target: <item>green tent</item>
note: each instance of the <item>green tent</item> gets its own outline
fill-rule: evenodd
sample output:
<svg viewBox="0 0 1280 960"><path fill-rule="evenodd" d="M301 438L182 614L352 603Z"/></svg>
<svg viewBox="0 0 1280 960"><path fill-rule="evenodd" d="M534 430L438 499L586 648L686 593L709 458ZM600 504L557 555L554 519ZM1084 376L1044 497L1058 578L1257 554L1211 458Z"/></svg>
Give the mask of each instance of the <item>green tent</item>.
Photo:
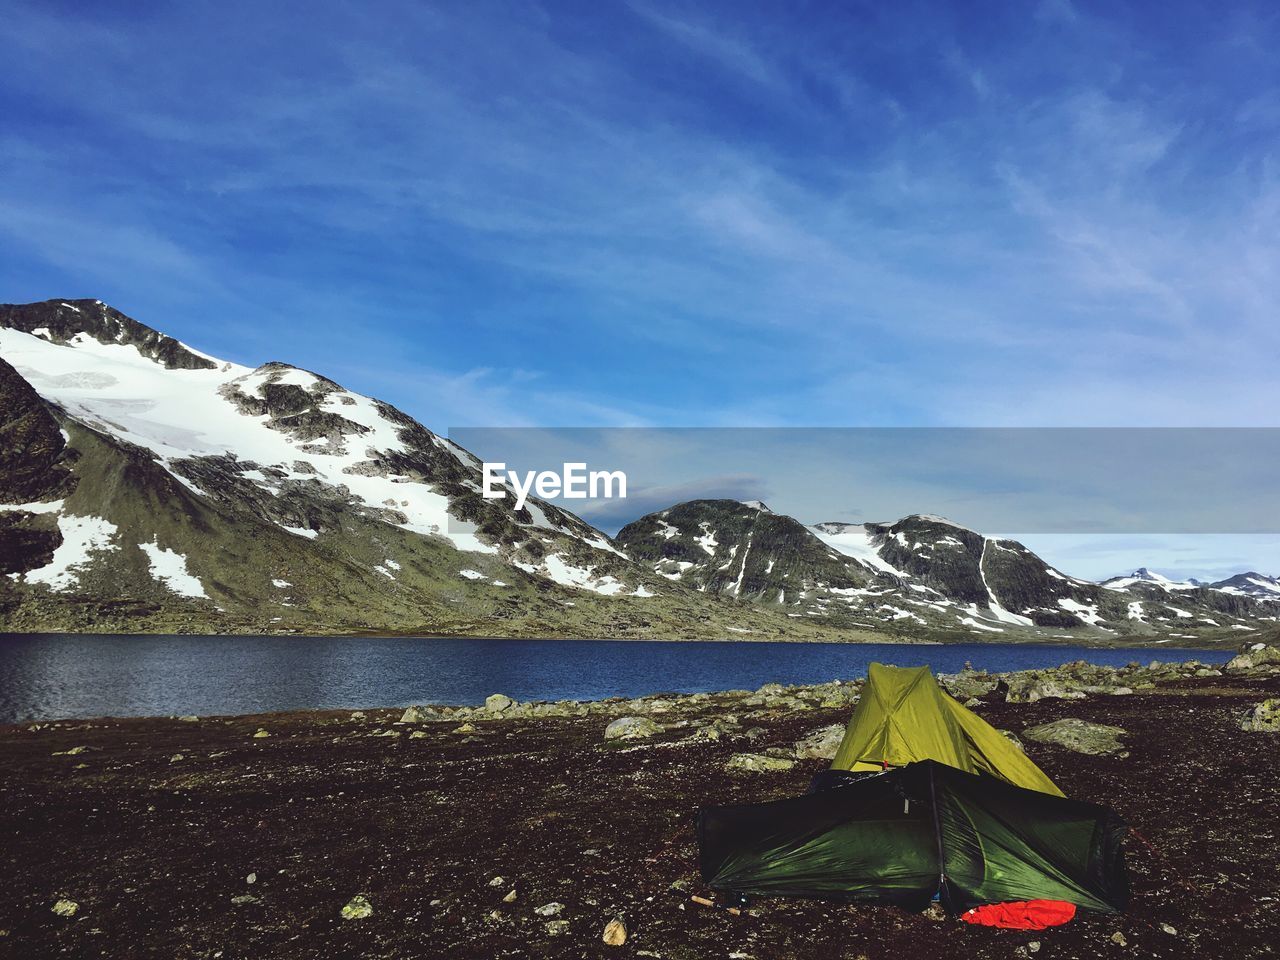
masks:
<svg viewBox="0 0 1280 960"><path fill-rule="evenodd" d="M931 759L970 773L986 773L1019 786L1062 797L1062 791L1015 745L985 721L941 690L928 667L900 668L871 663L866 684L832 765L833 770L866 771L903 766L919 760Z"/></svg>
<svg viewBox="0 0 1280 960"><path fill-rule="evenodd" d="M892 904L921 910L937 895L956 914L980 904L1028 900L1063 900L1086 910L1113 912L1123 908L1129 896L1121 846L1125 825L1104 807L1013 785L986 773L972 774L929 759L878 774L831 773L815 781L826 787L801 797L760 804L703 808L698 819L701 874L712 888L733 894L812 897L851 902Z"/></svg>

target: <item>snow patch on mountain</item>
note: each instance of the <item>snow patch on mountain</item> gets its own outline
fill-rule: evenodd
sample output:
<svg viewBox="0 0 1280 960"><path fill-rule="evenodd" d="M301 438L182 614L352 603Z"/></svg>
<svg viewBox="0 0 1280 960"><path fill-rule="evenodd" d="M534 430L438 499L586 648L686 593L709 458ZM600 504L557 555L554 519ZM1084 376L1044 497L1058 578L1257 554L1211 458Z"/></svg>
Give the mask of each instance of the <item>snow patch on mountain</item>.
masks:
<svg viewBox="0 0 1280 960"><path fill-rule="evenodd" d="M176 594L193 599L209 599L201 582L188 571L186 557L172 550L161 547L156 542L138 544L148 558L152 577L165 585Z"/></svg>
<svg viewBox="0 0 1280 960"><path fill-rule="evenodd" d="M900 578L905 577L903 573L880 557L872 534L865 525L859 524L829 523L820 523L810 528L819 539L840 553L850 557L875 570Z"/></svg>
<svg viewBox="0 0 1280 960"><path fill-rule="evenodd" d="M11 579L22 577L28 584L43 584L55 591L67 591L78 583L80 573L93 559L93 553L119 549L113 542L119 527L105 519L92 516L74 516L62 515L57 519L63 542L55 549L49 564L21 575L10 574Z"/></svg>

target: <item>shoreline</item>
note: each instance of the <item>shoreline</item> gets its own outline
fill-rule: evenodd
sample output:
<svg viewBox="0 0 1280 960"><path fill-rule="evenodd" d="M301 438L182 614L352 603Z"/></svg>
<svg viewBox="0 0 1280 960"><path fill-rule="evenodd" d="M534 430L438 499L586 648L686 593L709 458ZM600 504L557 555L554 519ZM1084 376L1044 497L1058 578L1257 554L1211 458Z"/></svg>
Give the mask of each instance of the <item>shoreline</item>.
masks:
<svg viewBox="0 0 1280 960"><path fill-rule="evenodd" d="M1108 649L1105 658L1097 648L977 642L961 645L880 645L872 652L845 658L843 649L866 651L866 646L830 645L835 654L795 659L788 653L771 654L745 667L733 651L736 641L720 641L719 666L682 672L683 657L668 653L670 673L657 672L622 683L599 683L591 669L579 671L569 683L555 669L580 641L472 641L454 638L352 638L342 640L403 641L423 644L424 663L444 664L452 669L476 669L500 688L504 671L485 671L486 657L502 657L507 644L544 643L553 646L546 656L531 654L542 671L510 693L546 713L547 704L616 704L655 698L673 700L721 695L727 687L779 683L796 693L829 685L828 677L853 682L871 659L908 665L927 665L942 678L974 663L982 676L1011 677L1062 670L1068 660L1113 673L1125 663L1194 661L1211 667L1225 662L1234 650L1158 647ZM133 700L125 713L112 713L110 695L94 695L82 687L89 676L110 691L135 680L127 664L107 678L107 664L95 665L95 636L61 635L68 642L85 644L72 650L84 666L78 688L74 683L52 700L24 699L23 689L43 682L38 671L26 675L7 700L14 713L0 723L18 723L162 717L193 713L225 717L384 709L425 703L442 711L467 710L494 691L485 681L437 685L435 698L422 692L433 688L431 673L396 673L396 661L383 666L387 686L369 678L336 702L308 702L307 690L239 697L222 676L202 691ZM205 663L233 664L216 645L197 649L190 657L192 670ZM592 655L591 664L603 671L629 669L630 653L618 656ZM15 642L32 644L29 651L14 657L38 656L46 636L26 635ZM412 647L407 654L397 654L399 669L411 671L418 662ZM181 672L170 671L152 677L149 683L183 683ZM149 654L167 647L146 646L135 668L146 671ZM128 653L129 640L108 649L113 660ZM425 653L431 643L456 645L437 656ZM474 655L466 648L471 642L498 644ZM798 651L813 648L811 643L786 643ZM167 637L160 640L208 640L204 637ZM585 644L625 644L631 641L598 641ZM658 646L675 647L671 642L654 641ZM366 655L379 656L376 645Z"/></svg>
<svg viewBox="0 0 1280 960"><path fill-rule="evenodd" d="M1090 635L1075 637L1012 636L1003 639L977 634L944 639L907 637L890 634L879 635L864 633L844 639L825 637L803 638L755 637L748 635L673 638L659 637L494 636L482 634L434 634L342 631L330 633L268 632L225 632L67 631L28 631L0 629L0 636L34 638L103 636L107 637L284 639L349 639L544 642L670 643L681 644L722 644L729 643L854 646L1013 646L1076 647L1113 650L1157 648L1166 645L1177 650L1226 651L1252 639L1252 635L1269 636L1276 631L1259 628L1247 634L1240 632L1211 639L1194 637L1152 635L1129 635L1113 638Z"/></svg>

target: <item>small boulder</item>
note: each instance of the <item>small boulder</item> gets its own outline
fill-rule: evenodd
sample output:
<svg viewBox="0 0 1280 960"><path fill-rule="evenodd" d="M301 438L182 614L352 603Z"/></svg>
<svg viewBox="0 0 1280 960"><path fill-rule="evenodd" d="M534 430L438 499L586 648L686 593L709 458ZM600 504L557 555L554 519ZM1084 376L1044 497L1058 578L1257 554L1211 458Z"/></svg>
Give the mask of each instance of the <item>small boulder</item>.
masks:
<svg viewBox="0 0 1280 960"><path fill-rule="evenodd" d="M663 731L663 727L655 722L645 717L630 716L619 718L609 723L604 732L604 740L610 740L621 739L625 740L646 738Z"/></svg>
<svg viewBox="0 0 1280 960"><path fill-rule="evenodd" d="M794 761L787 759L756 754L741 753L731 756L726 764L726 770L740 772L770 772L790 770L794 767Z"/></svg>
<svg viewBox="0 0 1280 960"><path fill-rule="evenodd" d="M515 702L509 697L503 694L496 693L486 697L484 709L491 713L500 713L512 707Z"/></svg>
<svg viewBox="0 0 1280 960"><path fill-rule="evenodd" d="M627 930L623 921L619 918L614 918L606 924L602 935L602 939L605 944L611 946L621 946L625 944L627 937Z"/></svg>
<svg viewBox="0 0 1280 960"><path fill-rule="evenodd" d="M66 918L72 917L79 911L79 904L75 901L63 898L56 901L51 908L51 911L58 916Z"/></svg>
<svg viewBox="0 0 1280 960"><path fill-rule="evenodd" d="M366 896L361 894L354 897L341 909L340 915L343 920L362 919L371 916L373 912L372 904Z"/></svg>
<svg viewBox="0 0 1280 960"><path fill-rule="evenodd" d="M1065 718L1025 729L1021 736L1037 742L1057 745L1079 753L1094 755L1112 754L1122 750L1124 746L1119 739L1126 731L1120 727L1095 723L1073 718Z"/></svg>
<svg viewBox="0 0 1280 960"><path fill-rule="evenodd" d="M794 754L797 759L814 759L829 760L834 759L847 728L840 724L832 724L812 732L795 744Z"/></svg>
<svg viewBox="0 0 1280 960"><path fill-rule="evenodd" d="M535 913L540 916L549 918L558 916L564 909L564 904L557 902L550 902L534 909Z"/></svg>
<svg viewBox="0 0 1280 960"><path fill-rule="evenodd" d="M255 739L260 739L269 737L270 733L264 728L259 728L251 737Z"/></svg>
<svg viewBox="0 0 1280 960"><path fill-rule="evenodd" d="M474 732L476 729L474 725L469 722L465 722L451 732L461 734Z"/></svg>
<svg viewBox="0 0 1280 960"><path fill-rule="evenodd" d="M568 932L569 924L568 920L557 919L547 921L544 925L544 929L547 934L551 936L560 936Z"/></svg>
<svg viewBox="0 0 1280 960"><path fill-rule="evenodd" d="M411 705L405 709L400 719L400 723L417 723L422 722L425 718L419 708Z"/></svg>
<svg viewBox="0 0 1280 960"><path fill-rule="evenodd" d="M1241 729L1250 732L1257 732L1280 733L1280 698L1270 698L1256 705L1240 724Z"/></svg>

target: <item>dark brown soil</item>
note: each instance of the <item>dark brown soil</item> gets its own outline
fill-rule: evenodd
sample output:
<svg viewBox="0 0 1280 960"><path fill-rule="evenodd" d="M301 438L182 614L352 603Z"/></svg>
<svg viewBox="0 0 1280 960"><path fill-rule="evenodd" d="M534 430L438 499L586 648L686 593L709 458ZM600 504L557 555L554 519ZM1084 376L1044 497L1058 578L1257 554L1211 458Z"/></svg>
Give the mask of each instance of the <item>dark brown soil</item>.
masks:
<svg viewBox="0 0 1280 960"><path fill-rule="evenodd" d="M847 709L780 714L751 721L766 731L753 745L727 740L665 746L689 733L676 729L637 746L604 745L604 718L479 721L477 734L453 733L453 722L390 727L399 711L369 711L366 720L330 712L200 720L126 720L0 728L0 874L7 880L0 908L0 957L333 958L663 957L678 958L1170 957L1240 958L1272 955L1280 942L1280 736L1238 730L1245 707L1280 689L1277 679L1236 682L1211 694L1190 683L1153 694L985 707L986 718L1013 731L1065 715L1116 724L1128 729L1129 756L1087 757L1032 743L1028 751L1070 795L1111 804L1151 843L1128 840L1134 902L1123 916L1083 916L1059 929L1034 933L990 930L898 911L797 901L760 901L741 917L688 902L699 886L692 823L700 804L775 798L803 791L818 760L781 773L729 775L723 763L734 752L789 745L816 727L847 719ZM567 931L554 936L534 909L550 902L563 903ZM614 915L624 918L631 938L619 949L601 943L602 928ZM339 911L355 894L366 894L375 910L367 919L342 920ZM80 904L70 920L50 911L60 897ZM399 737L369 736L388 727Z"/></svg>

